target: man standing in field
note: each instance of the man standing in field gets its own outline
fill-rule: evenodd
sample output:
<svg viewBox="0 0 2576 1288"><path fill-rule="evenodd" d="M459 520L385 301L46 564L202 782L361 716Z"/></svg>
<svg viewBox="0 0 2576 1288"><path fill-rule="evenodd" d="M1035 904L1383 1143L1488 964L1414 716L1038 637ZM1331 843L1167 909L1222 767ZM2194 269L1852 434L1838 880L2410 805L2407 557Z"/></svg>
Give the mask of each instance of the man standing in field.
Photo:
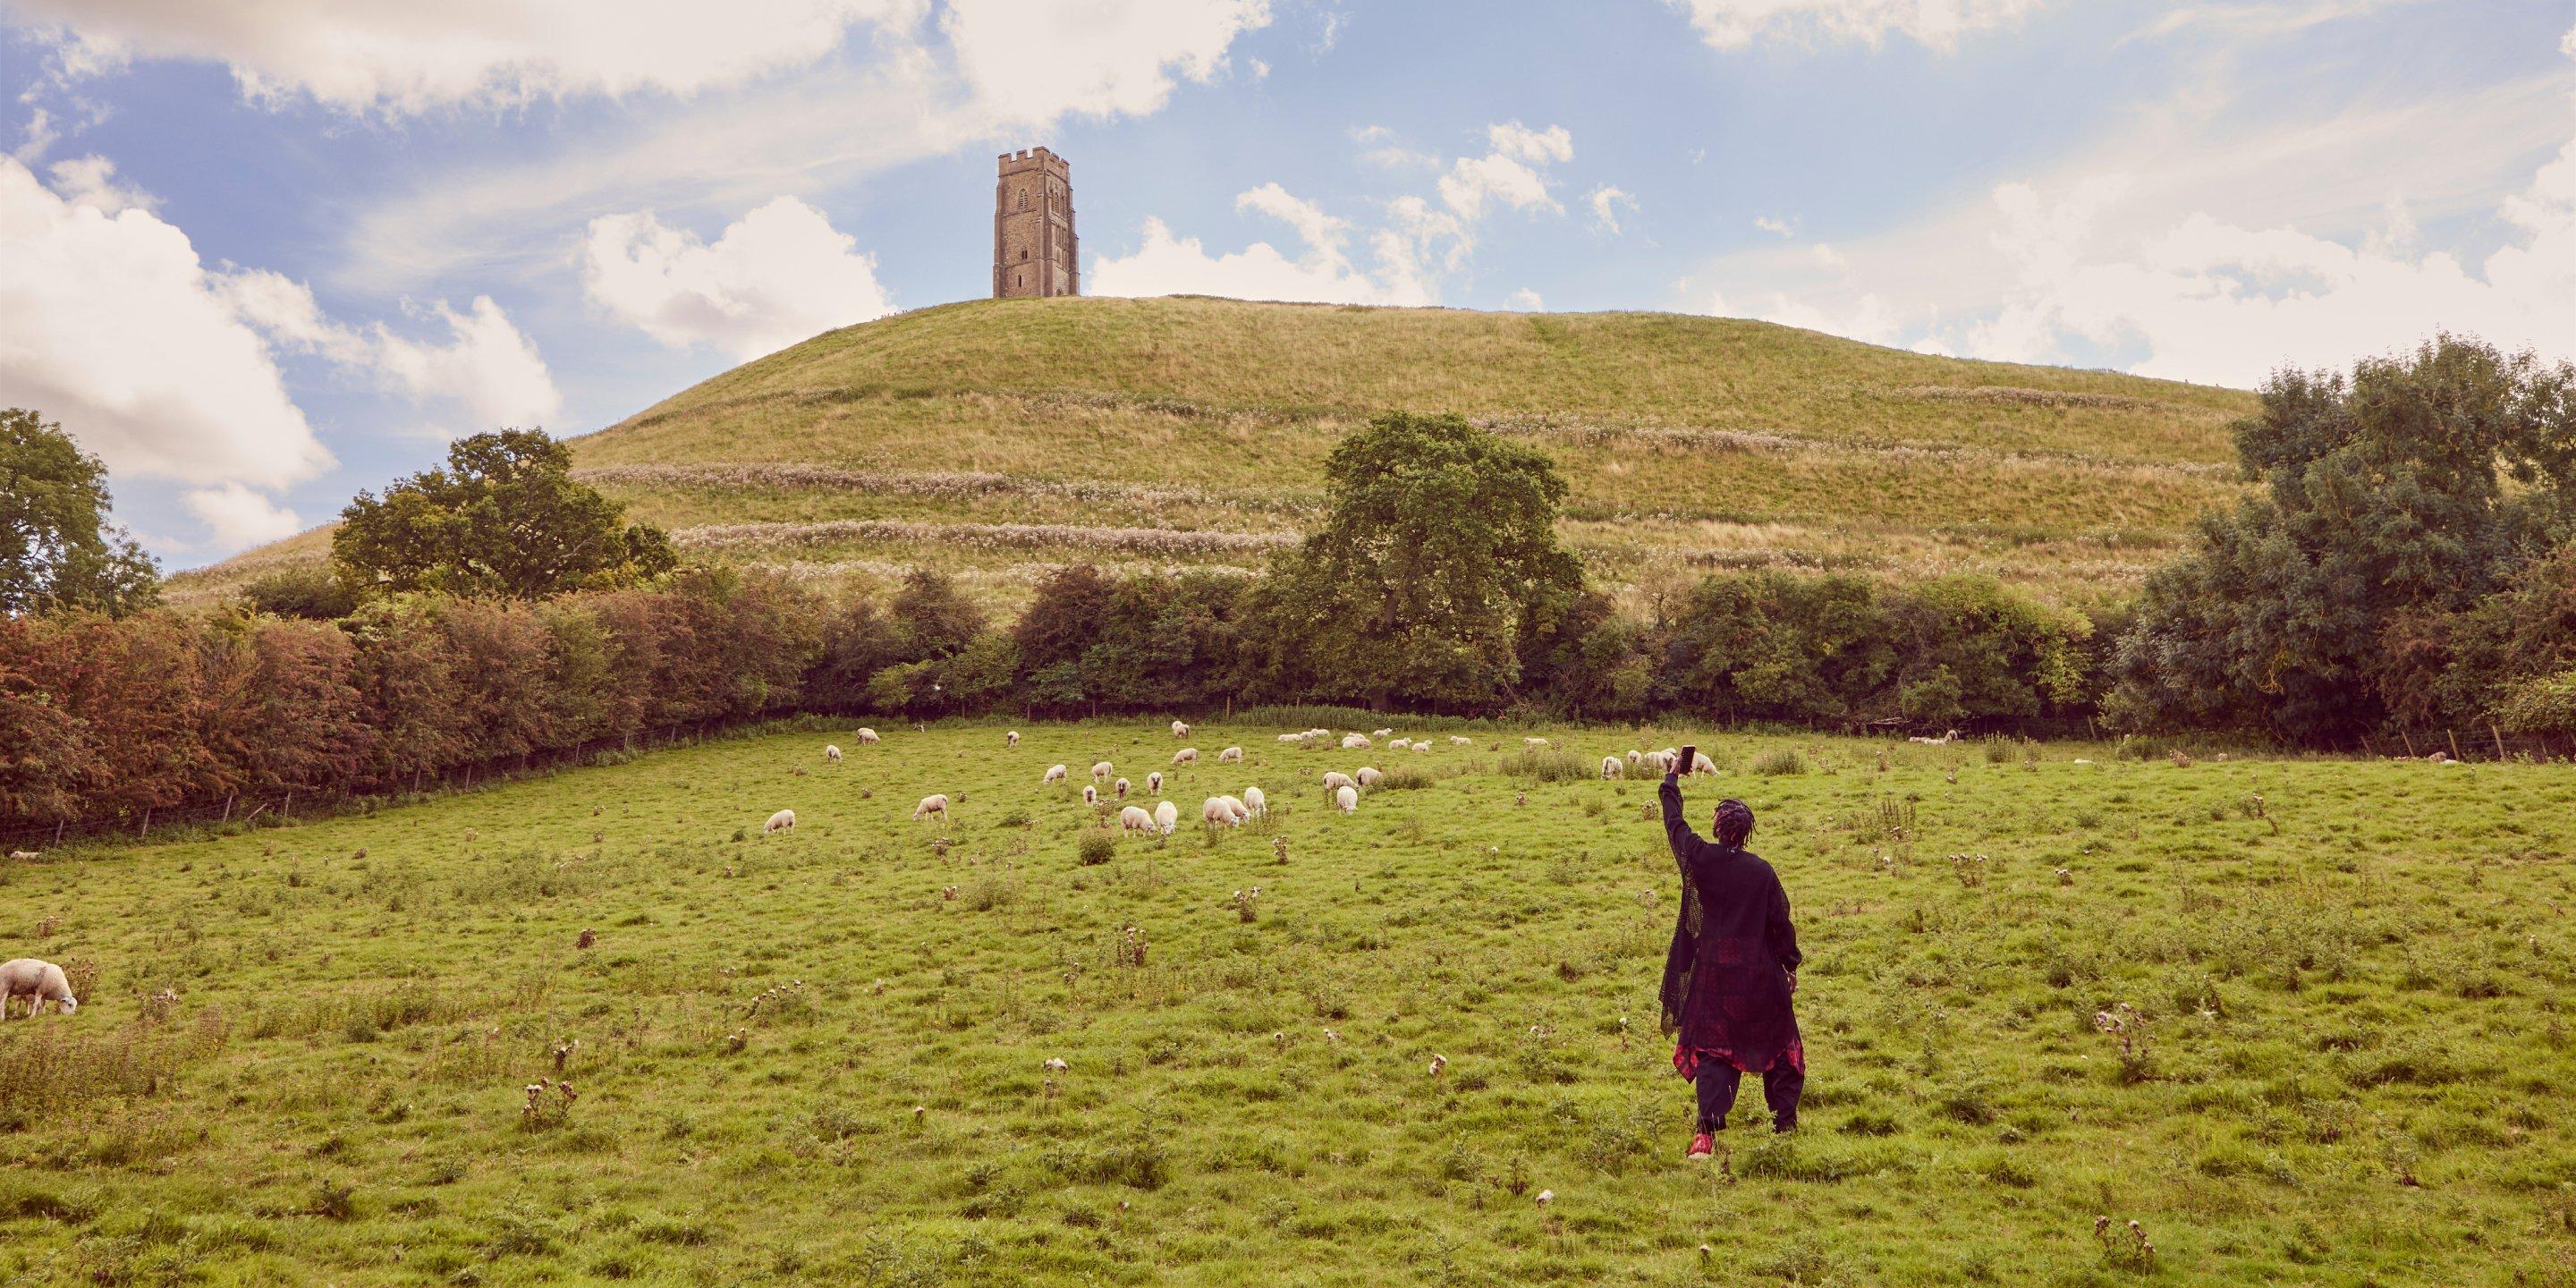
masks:
<svg viewBox="0 0 2576 1288"><path fill-rule="evenodd" d="M1696 747L1685 747L1658 790L1667 836L1682 878L1680 910L1661 989L1663 1030L1676 1035L1675 1069L1697 1086L1698 1124L1687 1157L1708 1156L1735 1100L1742 1073L1760 1073L1775 1132L1792 1130L1804 1078L1804 1053L1791 1002L1801 961L1784 889L1770 864L1742 847L1755 823L1750 807L1732 797L1719 803L1713 816L1716 841L1703 840L1686 825L1678 768L1697 764Z"/></svg>

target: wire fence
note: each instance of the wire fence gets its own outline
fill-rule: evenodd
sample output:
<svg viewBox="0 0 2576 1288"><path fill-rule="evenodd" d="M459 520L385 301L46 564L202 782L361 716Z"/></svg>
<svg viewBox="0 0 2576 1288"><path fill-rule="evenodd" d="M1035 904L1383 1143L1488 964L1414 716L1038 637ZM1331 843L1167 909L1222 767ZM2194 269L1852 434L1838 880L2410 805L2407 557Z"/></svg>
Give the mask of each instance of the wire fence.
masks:
<svg viewBox="0 0 2576 1288"><path fill-rule="evenodd" d="M407 775L345 782L326 788L300 788L267 795L229 794L221 798L177 803L99 816L82 816L48 820L0 820L0 850L14 856L98 838L143 840L159 833L214 826L310 819L355 812L373 805L436 793L466 791L545 775L567 768L643 751L745 734L811 717L773 714L679 725Z"/></svg>

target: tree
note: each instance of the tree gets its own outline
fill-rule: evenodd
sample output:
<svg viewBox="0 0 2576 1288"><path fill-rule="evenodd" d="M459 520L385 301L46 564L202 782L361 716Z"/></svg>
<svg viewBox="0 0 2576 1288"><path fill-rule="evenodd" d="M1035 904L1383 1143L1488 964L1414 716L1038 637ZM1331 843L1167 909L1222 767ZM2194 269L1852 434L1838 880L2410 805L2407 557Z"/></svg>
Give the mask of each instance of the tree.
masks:
<svg viewBox="0 0 2576 1288"><path fill-rule="evenodd" d="M1277 561L1272 585L1259 597L1273 645L1286 652L1271 667L1274 679L1302 674L1316 698L1462 709L1485 707L1514 696L1526 645L1556 629L1584 587L1581 563L1557 544L1554 523L1567 486L1544 454L1476 428L1458 416L1390 413L1342 441L1326 461L1329 512L1322 527Z"/></svg>
<svg viewBox="0 0 2576 1288"><path fill-rule="evenodd" d="M157 600L158 566L123 529L107 520L110 504L105 467L97 457L80 449L59 427L24 409L0 409L0 616L66 608L86 608L122 617Z"/></svg>
<svg viewBox="0 0 2576 1288"><path fill-rule="evenodd" d="M350 584L373 594L437 590L460 595L538 599L569 591L631 585L671 570L677 562L664 534L649 525L622 523L624 506L570 478L570 451L540 431L507 430L472 436L450 445L447 468L426 470L388 488L381 499L363 491L342 513L342 526L334 537L333 554Z"/></svg>
<svg viewBox="0 0 2576 1288"><path fill-rule="evenodd" d="M2283 371L2264 385L2260 413L2236 426L2240 459L2264 490L2229 515L2204 520L2198 549L2155 573L2112 664L2116 687L2106 705L2117 720L2133 727L2245 724L2307 741L2338 741L2380 724L2456 715L2422 679L2444 667L2448 624L2568 532L2576 509L2576 367L2502 353L2478 341L2442 336L2407 355L2360 361L2350 373Z"/></svg>

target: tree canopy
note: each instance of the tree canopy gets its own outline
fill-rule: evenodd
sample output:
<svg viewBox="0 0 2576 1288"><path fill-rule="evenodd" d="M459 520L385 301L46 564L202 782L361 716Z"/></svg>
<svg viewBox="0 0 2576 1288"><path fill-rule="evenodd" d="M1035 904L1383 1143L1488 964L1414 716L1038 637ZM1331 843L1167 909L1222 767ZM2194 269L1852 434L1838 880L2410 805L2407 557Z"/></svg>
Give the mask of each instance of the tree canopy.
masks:
<svg viewBox="0 0 2576 1288"><path fill-rule="evenodd" d="M570 477L570 451L539 430L506 430L467 437L450 445L447 467L429 469L390 486L381 498L363 491L342 513L342 526L333 538L333 558L360 593L435 590L461 595L537 599L569 591L627 586L671 570L677 560L660 529L623 521L624 506Z"/></svg>
<svg viewBox="0 0 2576 1288"><path fill-rule="evenodd" d="M2498 678L2457 672L2468 628L2505 610L2481 604L2568 537L2576 508L2576 367L2498 351L2479 341L2443 336L2407 354L2360 361L2351 373L2282 371L2264 385L2260 413L2236 427L2240 460L2263 490L2230 514L2204 520L2198 549L2153 576L2114 663L2113 715L2132 726L2245 725L2312 742L2343 739L2382 724L2468 718L2482 699L2460 696Z"/></svg>
<svg viewBox="0 0 2576 1288"><path fill-rule="evenodd" d="M1482 705L1511 694L1523 673L1524 655L1545 648L1584 588L1581 563L1558 544L1554 524L1567 486L1545 454L1478 429L1457 415L1389 413L1342 441L1325 462L1329 510L1323 525L1281 558L1268 590L1286 633L1270 642L1286 667L1311 677L1313 691L1344 700L1457 708Z"/></svg>
<svg viewBox="0 0 2576 1288"><path fill-rule="evenodd" d="M105 466L54 424L25 409L0 409L0 615L11 616L60 608L89 609L120 616L157 600L158 566L123 529L108 519L111 502Z"/></svg>

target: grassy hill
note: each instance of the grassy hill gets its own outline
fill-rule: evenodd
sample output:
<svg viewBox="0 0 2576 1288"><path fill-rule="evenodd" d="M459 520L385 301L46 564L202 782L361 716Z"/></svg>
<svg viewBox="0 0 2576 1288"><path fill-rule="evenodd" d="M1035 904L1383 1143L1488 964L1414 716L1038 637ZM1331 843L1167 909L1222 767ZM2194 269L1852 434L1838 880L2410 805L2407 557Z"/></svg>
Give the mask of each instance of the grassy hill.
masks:
<svg viewBox="0 0 2576 1288"><path fill-rule="evenodd" d="M1340 436L1379 410L1456 411L1550 452L1573 485L1564 534L1604 580L1633 595L1728 566L1852 569L1901 579L1977 569L2077 602L2123 591L2166 555L2193 517L2236 490L2226 425L2253 405L2248 393L2112 374L1935 358L1752 321L1651 313L1515 314L1166 298L979 301L930 308L828 333L704 382L574 444L583 475L696 549L827 578L877 578L920 562L947 569L1005 608L1050 567L1077 559L1122 566L1258 565L1272 547L1292 541L1320 503L1321 463ZM279 559L316 557L325 539L314 532L187 579L202 594Z"/></svg>

